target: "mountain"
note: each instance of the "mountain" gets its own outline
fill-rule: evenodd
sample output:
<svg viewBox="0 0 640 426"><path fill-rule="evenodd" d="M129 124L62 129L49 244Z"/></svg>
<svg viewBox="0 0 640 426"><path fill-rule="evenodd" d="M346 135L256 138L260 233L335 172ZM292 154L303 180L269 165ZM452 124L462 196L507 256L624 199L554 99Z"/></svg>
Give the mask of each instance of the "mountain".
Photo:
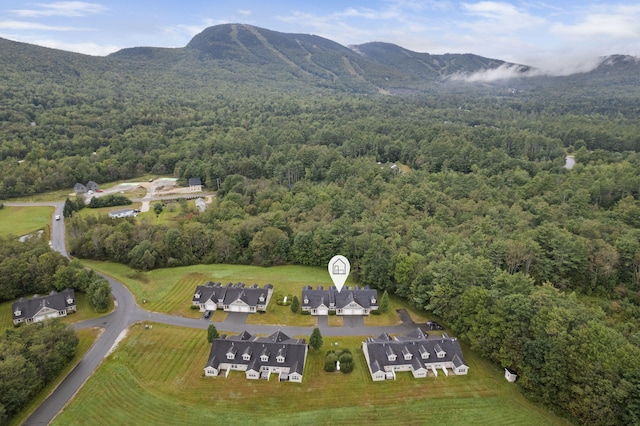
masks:
<svg viewBox="0 0 640 426"><path fill-rule="evenodd" d="M129 88L143 88L149 96L169 96L173 93L191 93L197 97L222 91L252 93L295 91L320 94L326 92L372 94L380 93L389 94L420 93L444 90L468 90L475 81L475 87L515 87L524 90L538 90L545 87L572 87L580 89L591 84L612 85L623 95L629 86L635 87L640 64L637 58L622 56L606 57L593 71L566 77L547 77L530 67L471 54L452 54L436 55L415 52L390 43L374 42L347 47L325 38L307 34L288 34L244 24L225 24L210 27L198 34L183 48L134 47L121 50L106 57L95 57L56 50L0 39L0 75L11 75L11 81L19 85L22 78L28 78L30 82L46 81L88 91L97 84L106 91L113 90L126 93ZM537 76L529 79L508 80L504 77Z"/></svg>
<svg viewBox="0 0 640 426"><path fill-rule="evenodd" d="M305 34L288 34L243 24L225 24L207 28L195 37L182 49L139 48L125 49L109 56L116 58L143 61L173 61L174 65L188 57L197 60L206 67L233 70L236 78L256 81L260 80L298 82L306 87L331 88L342 91L391 93L399 91L427 89L443 79L456 73L471 73L505 66L506 62L468 54L432 55L414 52L393 44L376 42L347 47L322 37Z"/></svg>

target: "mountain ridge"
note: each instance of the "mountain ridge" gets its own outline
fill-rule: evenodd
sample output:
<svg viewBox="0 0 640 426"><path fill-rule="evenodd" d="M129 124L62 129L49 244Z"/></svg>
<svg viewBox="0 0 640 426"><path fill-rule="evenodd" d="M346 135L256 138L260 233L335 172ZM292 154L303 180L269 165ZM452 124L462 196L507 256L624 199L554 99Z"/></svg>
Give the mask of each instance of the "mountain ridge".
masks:
<svg viewBox="0 0 640 426"><path fill-rule="evenodd" d="M520 77L527 77L540 83L540 77L550 77L544 71L527 65L513 63L468 53L435 54L416 52L394 44L379 41L347 46L317 35L279 32L246 24L235 23L211 26L196 35L183 47L174 48L141 46L122 49L104 57L86 55L1 39L4 59L0 58L0 63L7 69L19 71L35 71L25 64L60 74L60 78L90 70L101 72L119 73L119 69L143 69L149 73L161 73L163 79L182 79L191 79L183 85L211 84L211 80L225 81L232 85L260 90L268 86L275 90L334 91L343 93L384 94L400 94L438 90L443 85L466 83L479 84L510 84L514 81L525 84ZM633 75L640 70L640 59L626 55L612 55L600 59L592 70L575 75L572 79L579 85L591 80L602 82L614 81L618 84L634 84ZM55 66L42 67L44 63Z"/></svg>

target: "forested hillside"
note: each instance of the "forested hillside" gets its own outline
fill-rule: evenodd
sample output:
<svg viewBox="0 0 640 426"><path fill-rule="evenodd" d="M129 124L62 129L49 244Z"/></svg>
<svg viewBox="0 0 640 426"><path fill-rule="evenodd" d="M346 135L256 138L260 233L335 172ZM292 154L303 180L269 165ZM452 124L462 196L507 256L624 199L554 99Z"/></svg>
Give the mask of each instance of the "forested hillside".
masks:
<svg viewBox="0 0 640 426"><path fill-rule="evenodd" d="M222 26L205 31L183 49L134 48L103 58L92 58L2 41L0 60L0 199L62 188L90 180L102 183L153 173L181 178L200 177L211 192L219 188L216 205L201 214L185 210L177 221L159 223L152 220L73 217L66 222L73 256L121 261L141 270L199 263L301 264L323 266L337 252L348 257L359 281L396 294L438 315L458 336L492 361L519 373L519 386L532 398L567 413L583 424L632 424L640 421L640 120L636 59L614 56L590 73L565 77L536 77L478 85L446 78L454 73L494 69L502 62L454 54L436 68L430 55L413 55L382 44L362 45L360 53L312 36L282 34L245 26ZM575 168L565 169L565 156L575 156ZM393 89L383 81L397 82Z"/></svg>

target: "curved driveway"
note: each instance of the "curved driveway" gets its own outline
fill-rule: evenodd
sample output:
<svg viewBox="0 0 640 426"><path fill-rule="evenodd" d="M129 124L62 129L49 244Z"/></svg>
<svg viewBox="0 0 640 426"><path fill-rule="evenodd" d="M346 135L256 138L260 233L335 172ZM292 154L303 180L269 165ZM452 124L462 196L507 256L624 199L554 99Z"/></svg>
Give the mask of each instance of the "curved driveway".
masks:
<svg viewBox="0 0 640 426"><path fill-rule="evenodd" d="M106 316L74 324L75 329L98 327L103 329L102 334L78 364L40 406L33 413L23 425L40 425L49 424L73 397L117 343L119 337L131 324L141 321L149 321L184 327L206 329L213 323L218 330L228 332L240 332L244 330L260 334L270 334L279 329L289 335L310 335L314 327L301 327L266 325L247 325L243 323L222 322L211 322L200 319L185 318L143 310L136 304L133 296L123 284L110 277L99 274L110 283L116 306L115 310ZM396 326L380 327L357 326L353 327L330 327L319 321L318 326L323 336L351 336L378 335L385 332L392 333L406 333L416 328L415 323L404 323ZM65 243L64 220L57 221L52 219L51 247L68 258ZM33 203L3 203L7 206L55 206L54 216L58 214L62 216L63 202L35 202Z"/></svg>

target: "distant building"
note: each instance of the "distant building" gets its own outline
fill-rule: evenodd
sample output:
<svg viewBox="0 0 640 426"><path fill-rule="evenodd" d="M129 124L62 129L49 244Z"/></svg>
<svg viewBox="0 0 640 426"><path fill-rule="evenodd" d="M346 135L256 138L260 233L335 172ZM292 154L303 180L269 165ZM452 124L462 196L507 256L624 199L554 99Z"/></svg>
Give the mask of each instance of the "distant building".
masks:
<svg viewBox="0 0 640 426"><path fill-rule="evenodd" d="M131 209L123 209L119 210L115 210L108 213L109 217L114 218L134 217L137 216L137 212L135 210Z"/></svg>
<svg viewBox="0 0 640 426"><path fill-rule="evenodd" d="M202 198L198 198L197 200L196 198L195 204L196 208L202 213L202 212L206 211L206 203L204 199Z"/></svg>
<svg viewBox="0 0 640 426"><path fill-rule="evenodd" d="M246 378L255 380L260 379L269 380L272 374L276 374L279 381L302 382L308 347L304 339L294 339L279 331L267 337L259 337L244 331L240 335L228 337L224 336L213 341L207 364L204 369L204 374L209 377L222 376L227 377L231 371L240 371L245 372Z"/></svg>
<svg viewBox="0 0 640 426"><path fill-rule="evenodd" d="M87 191L87 187L84 185L80 183L76 183L74 186L74 192L79 194L80 193L86 193Z"/></svg>
<svg viewBox="0 0 640 426"><path fill-rule="evenodd" d="M189 186L191 192L201 192L202 190L202 182L200 178L196 177L188 178L188 182Z"/></svg>
<svg viewBox="0 0 640 426"><path fill-rule="evenodd" d="M53 291L47 296L40 296L36 295L31 299L22 298L12 304L12 312L14 326L22 323L32 323L39 322L51 318L63 317L72 312L76 312L76 307L75 294L73 289L67 289L58 293Z"/></svg>
<svg viewBox="0 0 640 426"><path fill-rule="evenodd" d="M87 190L94 191L94 192L98 190L99 189L99 185L95 182L93 181L89 181L86 186Z"/></svg>

